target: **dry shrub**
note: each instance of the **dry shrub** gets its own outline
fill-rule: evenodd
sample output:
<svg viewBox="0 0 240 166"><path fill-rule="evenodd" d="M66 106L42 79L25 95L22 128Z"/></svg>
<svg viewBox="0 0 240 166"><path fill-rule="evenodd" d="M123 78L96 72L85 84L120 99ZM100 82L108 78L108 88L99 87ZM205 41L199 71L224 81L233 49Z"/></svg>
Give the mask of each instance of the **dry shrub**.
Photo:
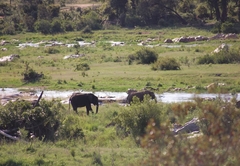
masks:
<svg viewBox="0 0 240 166"><path fill-rule="evenodd" d="M213 102L207 102L198 100L197 103L197 107L201 109L200 118L203 125L201 129L203 130L202 134L194 135L194 136L186 134L174 135L169 128L169 123L162 123L160 127L156 127L156 124L153 119L149 121L148 125L146 129L146 134L142 137L141 142L141 146L147 149L149 153L149 155L146 160L141 164L146 165L190 165L194 166L215 165L240 165L240 149L239 151L240 143L239 138L240 134L239 130L240 126L240 110L236 108L234 103L229 102L225 102L221 100Z"/></svg>

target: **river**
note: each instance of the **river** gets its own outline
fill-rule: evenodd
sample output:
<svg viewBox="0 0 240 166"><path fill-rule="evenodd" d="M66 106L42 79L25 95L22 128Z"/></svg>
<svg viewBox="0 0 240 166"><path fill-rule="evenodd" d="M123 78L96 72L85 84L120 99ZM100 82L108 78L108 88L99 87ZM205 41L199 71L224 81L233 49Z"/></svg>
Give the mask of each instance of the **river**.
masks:
<svg viewBox="0 0 240 166"><path fill-rule="evenodd" d="M182 92L166 92L159 94L155 94L158 102L168 103L193 101L195 97L212 100L219 97L224 100L229 101L234 97L238 100L240 100L240 93L239 93L234 96L230 93L222 94L204 93L198 94ZM34 91L30 93L26 93L16 88L1 88L0 93L1 103L5 103L10 100L13 100L19 98L24 98L37 99L39 95L40 95L42 90L34 90ZM64 103L68 103L68 100L72 93L77 92L81 92L79 91L74 91L72 90L66 91L44 90L44 92L42 98L47 99L59 99ZM125 92L113 92L102 91L98 92L94 92L95 95L98 96L101 101L123 101L127 98L127 93ZM91 91L84 91L81 93L88 93Z"/></svg>

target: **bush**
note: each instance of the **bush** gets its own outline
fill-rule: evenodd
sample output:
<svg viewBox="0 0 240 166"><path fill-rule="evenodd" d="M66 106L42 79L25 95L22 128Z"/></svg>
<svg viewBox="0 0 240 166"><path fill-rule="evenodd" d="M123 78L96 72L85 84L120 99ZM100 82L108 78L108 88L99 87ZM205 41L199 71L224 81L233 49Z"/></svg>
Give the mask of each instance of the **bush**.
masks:
<svg viewBox="0 0 240 166"><path fill-rule="evenodd" d="M36 137L40 139L41 140L47 141L49 140L53 141L55 138L55 133L58 129L59 126L61 122L62 114L61 114L64 109L63 105L58 101L49 101L41 100L39 105L41 105L34 108L32 108L32 106L30 102L23 100L19 100L21 101L10 102L8 103L4 106L0 107L0 128L2 129L6 129L10 130L22 128L28 131L28 137L29 139L31 133Z"/></svg>
<svg viewBox="0 0 240 166"><path fill-rule="evenodd" d="M31 68L30 68L28 63L24 64L26 65L26 69L25 70L22 74L24 78L23 77L23 81L28 82L32 82L39 81L44 76L43 73L40 74L36 72L36 71Z"/></svg>
<svg viewBox="0 0 240 166"><path fill-rule="evenodd" d="M140 102L138 98L134 96L133 102L131 106L122 110L120 114L117 116L115 120L118 126L118 128L125 129L124 133L128 133L128 132L135 138L137 138L144 135L145 134L145 130L149 120L154 119L156 126L160 125L162 111L163 111L162 105L160 105L150 100L150 96L145 96L144 101L145 102Z"/></svg>
<svg viewBox="0 0 240 166"><path fill-rule="evenodd" d="M222 51L218 53L212 54L214 55L208 55L210 54L204 55L205 56L199 58L197 62L199 64L224 64L235 63L239 63L240 61L240 55L239 51L235 50L231 50L229 51Z"/></svg>
<svg viewBox="0 0 240 166"><path fill-rule="evenodd" d="M126 14L125 21L124 20L125 24L126 27L130 27L134 28L136 26L142 26L145 24L141 21L141 17L134 14Z"/></svg>
<svg viewBox="0 0 240 166"><path fill-rule="evenodd" d="M81 127L80 120L79 116L76 116L70 115L68 116L64 119L63 124L60 130L61 131L60 134L61 138L64 139L66 138L71 140L72 139L83 139L85 137L83 131Z"/></svg>
<svg viewBox="0 0 240 166"><path fill-rule="evenodd" d="M177 59L172 58L164 57L166 58L162 58L158 60L158 61L153 64L152 69L153 70L180 70L180 64L175 60Z"/></svg>
<svg viewBox="0 0 240 166"><path fill-rule="evenodd" d="M235 27L233 23L227 22L225 22L221 24L221 29L222 33L238 33L237 30L236 28L235 30Z"/></svg>
<svg viewBox="0 0 240 166"><path fill-rule="evenodd" d="M204 56L199 58L197 62L197 64L214 64L214 60L213 56L211 56L208 54L204 55Z"/></svg>
<svg viewBox="0 0 240 166"><path fill-rule="evenodd" d="M16 33L15 29L13 25L8 25L10 26L6 26L2 31L3 34L11 35L15 35Z"/></svg>
<svg viewBox="0 0 240 166"><path fill-rule="evenodd" d="M136 52L135 55L134 55L141 65L142 64L150 64L155 62L156 60L157 62L158 54L156 52L146 48L145 48L141 50Z"/></svg>
<svg viewBox="0 0 240 166"><path fill-rule="evenodd" d="M226 102L219 100L212 102L206 102L198 100L197 102L196 108L200 108L201 111L199 116L200 122L204 125L200 127L204 134L202 135L192 135L186 134L174 135L169 129L169 123L161 123L160 129L155 126L155 120L150 120L146 128L146 133L141 139L141 146L147 149L149 156L145 159L141 165L213 165L240 165L239 145L240 147L239 137L240 135L239 130L240 124L239 122L240 118L240 114L239 109L236 109L235 105L230 102Z"/></svg>
<svg viewBox="0 0 240 166"><path fill-rule="evenodd" d="M101 21L98 15L95 11L91 10L90 12L85 15L84 14L83 21L84 19L84 24L88 26L93 30L100 30L101 28Z"/></svg>
<svg viewBox="0 0 240 166"><path fill-rule="evenodd" d="M86 27L87 26L83 20L81 20L77 22L76 25L76 30L79 31Z"/></svg>
<svg viewBox="0 0 240 166"><path fill-rule="evenodd" d="M75 26L73 22L71 21L65 21L63 24L65 31L74 31L75 27L73 26Z"/></svg>
<svg viewBox="0 0 240 166"><path fill-rule="evenodd" d="M76 70L80 71L78 70L82 71L85 71L90 70L90 66L86 63L80 63L82 64L78 64L75 69Z"/></svg>
<svg viewBox="0 0 240 166"><path fill-rule="evenodd" d="M215 23L213 28L211 30L212 33L221 33L221 24L222 23L219 22Z"/></svg>
<svg viewBox="0 0 240 166"><path fill-rule="evenodd" d="M52 25L51 24L52 28L52 33L59 33L64 32L64 29L62 24L60 20L61 19L53 19L55 20L51 23Z"/></svg>
<svg viewBox="0 0 240 166"><path fill-rule="evenodd" d="M34 24L35 30L44 34L51 34L52 30L52 26L50 21L46 20L40 20L38 21Z"/></svg>
<svg viewBox="0 0 240 166"><path fill-rule="evenodd" d="M46 53L51 54L55 54L61 52L59 50L55 48L50 47L46 49L45 52Z"/></svg>
<svg viewBox="0 0 240 166"><path fill-rule="evenodd" d="M207 7L203 4L199 4L195 10L196 14L198 18L204 18L209 17L208 11Z"/></svg>

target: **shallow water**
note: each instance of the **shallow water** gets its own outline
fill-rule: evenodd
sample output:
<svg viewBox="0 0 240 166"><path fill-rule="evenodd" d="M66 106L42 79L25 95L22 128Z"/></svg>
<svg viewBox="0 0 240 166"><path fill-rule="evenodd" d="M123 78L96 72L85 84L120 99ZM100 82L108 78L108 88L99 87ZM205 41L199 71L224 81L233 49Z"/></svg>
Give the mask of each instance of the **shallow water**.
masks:
<svg viewBox="0 0 240 166"><path fill-rule="evenodd" d="M208 100L214 99L219 97L220 98L227 101L231 100L235 96L237 100L240 100L240 93L239 93L234 96L230 94L231 93L223 94L219 94L205 93L199 94L180 92L175 92L173 93L167 92L160 94L155 94L158 102L170 103L177 102L182 102L193 101L195 97L206 99L210 99ZM42 98L49 99L59 99L63 101L64 103L67 102L72 93L81 92L79 91L72 91L74 90L68 91L59 91L45 90L43 94ZM106 100L121 101L127 98L127 93L125 92L113 92L101 91L99 92L94 92L94 94L103 100L106 99ZM1 100L7 96L18 95L24 92L16 88L2 88L2 90L0 90L0 96ZM41 91L40 89L30 93L31 97L32 96L38 97L41 93L42 89ZM83 91L80 93L88 93L91 91Z"/></svg>

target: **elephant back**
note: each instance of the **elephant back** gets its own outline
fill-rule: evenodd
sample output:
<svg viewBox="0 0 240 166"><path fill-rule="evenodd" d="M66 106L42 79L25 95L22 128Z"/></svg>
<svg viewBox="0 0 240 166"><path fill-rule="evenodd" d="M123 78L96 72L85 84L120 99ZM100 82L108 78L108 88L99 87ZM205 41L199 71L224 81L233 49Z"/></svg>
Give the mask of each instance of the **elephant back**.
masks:
<svg viewBox="0 0 240 166"><path fill-rule="evenodd" d="M141 91L133 92L129 93L127 97L127 102L129 105L132 101L134 96L138 97L140 101L143 101L144 100L144 96L146 95L150 95L151 98L154 99L156 98L154 92L147 90L143 90L145 91Z"/></svg>
<svg viewBox="0 0 240 166"><path fill-rule="evenodd" d="M70 102L74 97L75 97L83 94L84 93L76 92L78 93L73 93L69 99Z"/></svg>

